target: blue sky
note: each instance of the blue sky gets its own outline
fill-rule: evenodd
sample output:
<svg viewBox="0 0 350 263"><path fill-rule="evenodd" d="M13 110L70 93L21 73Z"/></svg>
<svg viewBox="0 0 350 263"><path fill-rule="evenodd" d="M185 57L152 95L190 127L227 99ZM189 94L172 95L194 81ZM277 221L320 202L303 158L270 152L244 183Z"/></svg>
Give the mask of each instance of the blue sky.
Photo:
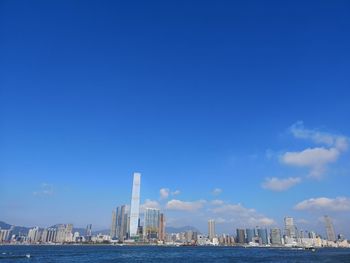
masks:
<svg viewBox="0 0 350 263"><path fill-rule="evenodd" d="M324 230L318 218L327 213L334 219L336 231L350 235L346 222L350 217L350 198L349 194L350 172L348 141L350 134L350 78L350 4L346 1L296 1L288 3L277 1L154 1L148 2L117 1L1 1L0 6L0 173L1 183L0 202L1 220L16 224L45 226L61 222L69 222L83 226L90 222L97 228L109 227L112 207L130 202L132 172L142 172L141 202L162 208L168 216L168 224L177 225L192 224L206 232L206 219L217 219L219 230L229 233L246 224L281 225L284 215L294 215L301 228Z"/></svg>

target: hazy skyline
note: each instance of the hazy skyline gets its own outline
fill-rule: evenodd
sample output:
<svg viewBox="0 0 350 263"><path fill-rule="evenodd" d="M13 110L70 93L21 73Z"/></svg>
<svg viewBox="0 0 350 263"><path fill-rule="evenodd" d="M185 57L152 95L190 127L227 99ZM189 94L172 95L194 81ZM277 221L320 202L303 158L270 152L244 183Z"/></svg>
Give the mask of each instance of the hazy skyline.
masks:
<svg viewBox="0 0 350 263"><path fill-rule="evenodd" d="M168 226L192 225L206 232L208 219L215 219L217 232L233 233L236 228L251 225L282 226L284 216L292 216L299 228L324 232L323 215L332 217L336 234L343 233L349 237L350 199L349 187L350 183L349 141L350 131L350 49L350 4L346 1L295 2L286 4L278 1L220 2L165 2L19 1L1 1L0 6L0 176L2 188L0 194L0 219L12 224L45 226L68 222L81 226L92 223L95 229L109 228L113 207L130 203L133 171L142 173L141 206L159 207L166 215Z"/></svg>

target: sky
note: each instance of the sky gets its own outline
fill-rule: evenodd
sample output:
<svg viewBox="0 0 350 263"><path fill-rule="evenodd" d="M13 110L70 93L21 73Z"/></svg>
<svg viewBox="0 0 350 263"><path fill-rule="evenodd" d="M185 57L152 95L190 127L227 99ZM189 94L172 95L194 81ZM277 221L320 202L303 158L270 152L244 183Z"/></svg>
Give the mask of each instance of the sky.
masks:
<svg viewBox="0 0 350 263"><path fill-rule="evenodd" d="M208 219L215 219L217 232L234 233L236 228L253 226L282 227L284 216L293 216L299 229L312 230L324 234L323 214L333 218L336 232L350 236L349 222L350 216L350 157L349 150L350 124L350 3L346 1L121 1L21 1L5 0L0 2L0 219L13 225L48 226L58 223L71 223L81 227L91 222L96 230L110 227L112 209L118 205L130 203L133 171L142 173L141 192L142 207L158 207L166 214L168 226L192 225L206 233Z"/></svg>

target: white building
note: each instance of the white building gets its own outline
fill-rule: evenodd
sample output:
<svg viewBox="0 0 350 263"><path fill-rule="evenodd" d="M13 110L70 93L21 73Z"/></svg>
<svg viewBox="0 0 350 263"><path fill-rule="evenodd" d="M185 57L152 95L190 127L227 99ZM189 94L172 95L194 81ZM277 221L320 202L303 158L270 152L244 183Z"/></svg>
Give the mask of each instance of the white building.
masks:
<svg viewBox="0 0 350 263"><path fill-rule="evenodd" d="M215 236L215 222L212 218L211 220L208 220L208 235L210 240L212 241Z"/></svg>
<svg viewBox="0 0 350 263"><path fill-rule="evenodd" d="M140 195L141 173L134 173L133 176L132 199L131 197L130 219L130 237L137 237L138 235L138 228L139 216L140 196Z"/></svg>

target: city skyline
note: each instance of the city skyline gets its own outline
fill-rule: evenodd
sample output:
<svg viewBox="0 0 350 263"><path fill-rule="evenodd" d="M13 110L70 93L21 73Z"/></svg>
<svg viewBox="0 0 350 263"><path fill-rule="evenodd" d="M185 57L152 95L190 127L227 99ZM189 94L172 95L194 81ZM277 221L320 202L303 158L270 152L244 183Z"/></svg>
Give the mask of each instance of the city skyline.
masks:
<svg viewBox="0 0 350 263"><path fill-rule="evenodd" d="M157 240L165 242L166 234L174 234L165 232L166 221L164 213L160 211L159 205L154 202L149 201L140 207L141 177L141 173L135 172L132 175L131 205L119 205L112 210L112 222L111 222L109 239L115 242L146 241L151 242ZM336 234L331 218L325 214L323 218L325 231L317 232L306 229L300 229L294 222L294 218L289 216L284 216L284 231L277 227L279 224L267 224L257 225L253 227L253 223L244 223L239 227L251 227L246 229L236 228L236 242L239 244L257 243L261 245L281 245L287 242L291 244L305 235L311 238L322 237L326 240L333 242L344 239L344 235L340 232ZM74 236L78 233L73 233L73 224L59 224L43 227L43 232L40 232L40 228L37 226L29 230L28 237L29 242L44 242L41 240L53 241L61 243L76 238L81 242L82 236ZM219 240L213 240L220 235L226 235L227 233L216 233L216 221L213 219L208 219L208 226L207 236L208 241L215 245L219 244ZM92 224L87 224L84 237L87 241L91 240L92 234ZM4 237L9 238L10 229L3 229L4 233L0 232ZM161 198L165 198L164 189L160 189ZM279 242L275 240L282 240L282 235L284 241ZM268 226L270 230L270 234L267 233ZM260 237L256 240L252 237ZM13 224L11 228L16 226ZM100 236L105 238L106 236Z"/></svg>
<svg viewBox="0 0 350 263"><path fill-rule="evenodd" d="M350 216L350 158L349 143L350 89L349 74L350 62L349 3L345 1L314 3L291 2L288 6L273 1L233 2L178 2L156 3L47 1L21 2L4 0L0 4L0 176L2 188L0 194L0 220L16 225L48 227L59 222L84 227L90 223L96 229L110 229L112 210L123 205L132 206L130 198L130 175L136 171L142 174L142 191L136 204L141 214L147 208L157 209L165 215L167 226L179 227L191 225L206 233L209 219L214 219L216 233L236 233L236 229L246 230L258 226L269 229L285 229L284 217L293 218L293 225L326 235L324 215L333 218L328 231L350 236L349 220ZM134 234L136 220L133 214L132 227ZM278 239L279 231L273 230L274 239Z"/></svg>
<svg viewBox="0 0 350 263"><path fill-rule="evenodd" d="M349 248L350 246L348 241L344 235L340 233L336 235L331 218L327 215L324 216L324 224L326 232L325 236L314 231L299 229L294 222L294 218L288 216L284 217L284 231L276 227L270 228L268 233L268 228L257 226L250 228L236 228L236 235L224 233L218 234L216 231L216 223L214 219L208 219L208 230L206 235L195 229L188 226L186 232L175 232L166 230L166 216L157 208L152 208L150 204L142 208L141 214L139 205L141 186L141 174L134 172L132 180L131 203L129 210L126 205L117 206L112 212L112 220L110 230L110 235L100 232L94 234L92 230L92 224L87 224L85 230L74 228L73 224L58 224L44 228L35 227L28 229L0 222L0 244L102 244L145 244L176 246L186 245L197 246L239 246L262 247L284 247L289 248L312 249L326 247L338 247Z"/></svg>

